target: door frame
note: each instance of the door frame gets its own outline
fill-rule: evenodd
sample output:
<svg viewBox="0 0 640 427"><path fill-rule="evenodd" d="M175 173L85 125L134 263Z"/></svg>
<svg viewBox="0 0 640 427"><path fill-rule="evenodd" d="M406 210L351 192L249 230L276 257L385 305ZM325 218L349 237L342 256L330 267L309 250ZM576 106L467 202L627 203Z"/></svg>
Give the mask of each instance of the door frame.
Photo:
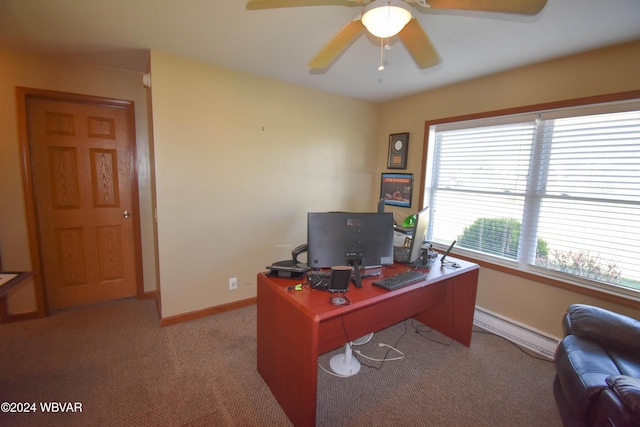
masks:
<svg viewBox="0 0 640 427"><path fill-rule="evenodd" d="M134 101L130 101L55 91L22 87L17 87L18 133L22 166L23 186L29 243L37 308L36 317L46 317L49 310L46 297L42 272L40 239L37 222L35 194L33 188L33 175L30 150L27 108L27 100L35 98L111 107L125 110L128 123L128 139L131 144L131 160L130 164L132 205L133 237L136 290L137 299L144 299L144 287L143 280L141 234L138 183Z"/></svg>

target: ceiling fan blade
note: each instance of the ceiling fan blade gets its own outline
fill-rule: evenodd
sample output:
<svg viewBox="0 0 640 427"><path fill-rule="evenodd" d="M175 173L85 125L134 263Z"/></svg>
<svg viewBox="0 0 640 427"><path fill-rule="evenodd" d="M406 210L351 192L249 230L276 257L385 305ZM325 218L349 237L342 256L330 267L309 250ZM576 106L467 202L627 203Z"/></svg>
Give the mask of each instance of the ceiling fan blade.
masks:
<svg viewBox="0 0 640 427"><path fill-rule="evenodd" d="M420 68L423 69L428 68L437 64L440 62L439 56L419 22L415 18L410 20L408 24L404 28L398 35L401 40Z"/></svg>
<svg viewBox="0 0 640 427"><path fill-rule="evenodd" d="M426 0L430 8L437 9L453 9L481 11L508 13L523 14L533 15L537 14L543 9L548 0Z"/></svg>
<svg viewBox="0 0 640 427"><path fill-rule="evenodd" d="M346 49L363 31L364 27L360 19L351 21L340 30L338 34L310 61L309 66L315 69L320 69L328 67L335 59L343 53Z"/></svg>
<svg viewBox="0 0 640 427"><path fill-rule="evenodd" d="M358 6L369 2L367 0L249 0L246 5L246 10L254 10L291 7L308 6L342 5L343 6Z"/></svg>

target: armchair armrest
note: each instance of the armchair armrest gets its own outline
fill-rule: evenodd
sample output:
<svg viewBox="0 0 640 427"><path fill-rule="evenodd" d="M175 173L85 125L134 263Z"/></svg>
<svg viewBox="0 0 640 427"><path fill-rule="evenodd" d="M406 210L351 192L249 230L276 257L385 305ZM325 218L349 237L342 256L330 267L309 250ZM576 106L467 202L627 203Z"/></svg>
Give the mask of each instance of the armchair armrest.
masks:
<svg viewBox="0 0 640 427"><path fill-rule="evenodd" d="M635 378L623 375L618 375L616 376L611 376L606 379L607 384L609 388L622 403L625 408L629 411L636 420L640 419L640 379Z"/></svg>
<svg viewBox="0 0 640 427"><path fill-rule="evenodd" d="M640 380L632 377L620 375L608 377L606 380L608 388L606 388L599 394L595 408L591 425L598 426L633 427L638 427L640 418Z"/></svg>
<svg viewBox="0 0 640 427"><path fill-rule="evenodd" d="M581 304L575 304L570 306L563 320L563 328L566 336L570 334L593 340L597 342L606 348L611 347L616 348L625 352L640 353L640 321L634 319L624 315L601 308L593 306Z"/></svg>

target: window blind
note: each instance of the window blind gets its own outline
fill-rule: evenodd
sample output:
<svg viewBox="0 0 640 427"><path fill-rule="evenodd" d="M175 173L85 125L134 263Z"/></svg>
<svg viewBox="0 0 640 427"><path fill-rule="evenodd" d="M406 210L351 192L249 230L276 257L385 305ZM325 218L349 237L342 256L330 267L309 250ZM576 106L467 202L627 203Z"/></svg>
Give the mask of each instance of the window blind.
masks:
<svg viewBox="0 0 640 427"><path fill-rule="evenodd" d="M510 238L513 234L499 232L498 228L518 227L522 218L527 185L527 178L536 130L535 121L516 123L436 132L432 183L434 187L431 193L430 210L434 227L434 240L445 242L458 239L458 246L503 257L507 259L516 260L518 241Z"/></svg>
<svg viewBox="0 0 640 427"><path fill-rule="evenodd" d="M535 115L507 116L502 124L499 117L438 125L429 130L435 142L429 158L429 176L425 177L425 198L430 207L429 239L446 244L455 239L459 248L495 262L548 275L566 277L578 283L627 290L640 296L640 241L640 102L592 106L588 109L562 110L561 114L549 110Z"/></svg>
<svg viewBox="0 0 640 427"><path fill-rule="evenodd" d="M634 280L640 280L640 185L640 111L549 120L543 139L549 150L548 171L546 175L538 220L537 235L548 243L549 251L546 258L539 259L536 264L553 270L620 286L632 285Z"/></svg>

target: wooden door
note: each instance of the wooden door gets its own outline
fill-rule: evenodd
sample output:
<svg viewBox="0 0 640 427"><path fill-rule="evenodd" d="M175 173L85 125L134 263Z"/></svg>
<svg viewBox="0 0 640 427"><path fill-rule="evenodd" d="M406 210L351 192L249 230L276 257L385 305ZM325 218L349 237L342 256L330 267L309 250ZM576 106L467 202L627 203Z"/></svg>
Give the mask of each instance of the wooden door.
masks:
<svg viewBox="0 0 640 427"><path fill-rule="evenodd" d="M42 277L48 308L52 310L137 295L139 289L137 263L139 238L133 234L140 225L133 220L138 213L134 166L135 136L132 109L92 103L37 97L26 97L27 121L35 217Z"/></svg>

